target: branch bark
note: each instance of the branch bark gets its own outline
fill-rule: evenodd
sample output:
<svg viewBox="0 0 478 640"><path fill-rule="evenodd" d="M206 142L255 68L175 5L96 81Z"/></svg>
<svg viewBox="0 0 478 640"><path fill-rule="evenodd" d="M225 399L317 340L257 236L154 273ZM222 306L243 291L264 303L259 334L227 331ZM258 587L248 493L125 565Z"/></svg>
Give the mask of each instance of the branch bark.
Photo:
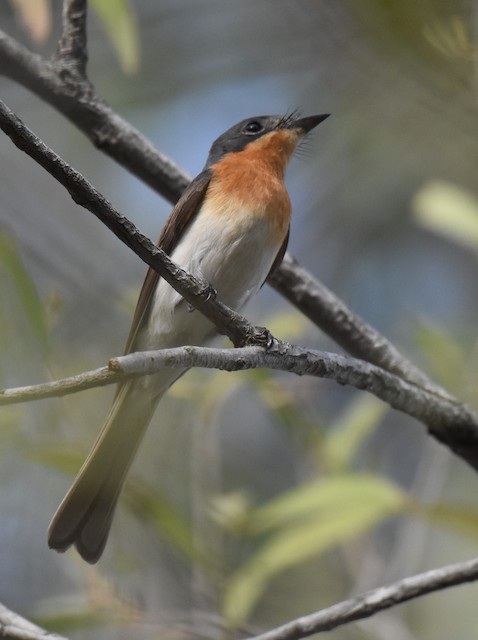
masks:
<svg viewBox="0 0 478 640"><path fill-rule="evenodd" d="M380 611L387 609L412 599L450 587L478 580L478 558L467 561L450 565L406 578L389 586L379 588L352 599L347 600L328 608L297 619L268 632L255 636L248 640L298 640L320 632L331 630L348 623L369 617Z"/></svg>
<svg viewBox="0 0 478 640"><path fill-rule="evenodd" d="M114 208L82 175L77 172L48 147L15 116L1 100L0 102L0 128L9 136L13 143L37 162L61 184L65 187L75 202L92 213L100 220L123 242L130 248L145 262L154 269L192 305L207 317L217 327L218 331L228 336L236 347L264 339L264 330L256 328L242 316L211 297L210 285L201 281L180 268L160 249L150 240L140 233L132 223L118 212Z"/></svg>
<svg viewBox="0 0 478 640"><path fill-rule="evenodd" d="M54 382L0 391L0 405L63 395L118 382L121 378L153 374L165 367L187 368L192 367L214 368L226 371L235 371L256 368L266 368L333 380L337 383L368 391L394 408L413 417L427 425L430 433L442 441L447 437L449 425L453 425L453 438L446 442L450 448L477 469L478 461L468 445L478 432L478 418L467 407L440 397L376 366L364 361L331 353L309 350L275 339L267 349L257 346L232 349L219 349L190 346L129 354L110 359L109 366Z"/></svg>
<svg viewBox="0 0 478 640"><path fill-rule="evenodd" d="M96 146L171 202L175 203L191 179L166 156L160 152L138 131L114 112L100 97L86 76L73 78L66 72L62 60L57 57L50 61L44 61L0 30L0 72L26 87L58 110L79 128ZM359 318L335 295L286 254L283 264L269 280L273 287L304 313L320 328L354 356L364 359L440 395L450 398L448 394L414 366L387 340ZM65 20L69 14L65 9L63 34L73 31L72 27L65 27ZM69 1L65 4L84 4L84 0ZM82 41L86 50L86 34Z"/></svg>
<svg viewBox="0 0 478 640"><path fill-rule="evenodd" d="M67 640L63 637L53 633L50 633L17 614L0 603L0 637L9 640Z"/></svg>
<svg viewBox="0 0 478 640"><path fill-rule="evenodd" d="M0 101L0 126L16 145L40 164L68 190L75 202L92 212L143 260L152 267L191 304L212 321L219 331L230 337L236 347L262 341L270 337L264 330L253 326L243 317L216 300L210 299L209 286L190 275L173 263L168 256L144 236L77 172L52 151L34 134ZM363 363L345 358L336 379L341 384L351 384L357 388L367 390L382 398L393 407L406 412L425 423L432 435L478 470L478 417L455 399L424 389L413 382L408 382L371 365L368 375L363 376ZM314 363L309 371L324 377L333 377L327 363ZM268 353L272 357L284 357L286 350L281 342L273 341L274 348ZM277 367L271 359L268 366ZM307 351L299 356L307 358ZM417 393L421 399L417 404Z"/></svg>
<svg viewBox="0 0 478 640"><path fill-rule="evenodd" d="M289 255L270 283L348 351L369 361L365 362L337 355L304 350L275 340L268 350L257 347L233 350L215 350L192 347L119 357L112 360L110 366L52 383L2 392L0 403L59 395L114 382L124 375L146 375L164 366L203 366L234 370L262 366L331 379L370 391L394 407L423 421L433 435L478 469L478 418L404 358L389 342L350 311L346 305L297 264ZM176 202L190 178L102 100L87 77L86 0L65 0L62 33L56 54L49 62L32 53L4 33L0 32L0 72L23 85L56 108L85 133L95 145L169 200ZM95 214L124 242L238 345L263 335L243 318L218 302L207 299L208 287L179 268L109 204L84 178L65 163L28 130L4 105L0 104L1 126L11 139L66 187L75 201ZM478 578L478 559L415 576L296 620L259 636L254 640L295 640L354 621L413 598ZM40 629L0 605L0 636L32 640L60 638Z"/></svg>

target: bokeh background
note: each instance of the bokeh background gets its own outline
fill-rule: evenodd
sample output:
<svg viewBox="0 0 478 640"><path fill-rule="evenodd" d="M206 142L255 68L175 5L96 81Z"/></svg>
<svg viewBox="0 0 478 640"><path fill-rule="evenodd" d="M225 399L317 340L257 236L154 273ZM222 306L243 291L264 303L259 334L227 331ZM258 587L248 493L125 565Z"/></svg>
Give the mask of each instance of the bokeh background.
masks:
<svg viewBox="0 0 478 640"><path fill-rule="evenodd" d="M232 625L258 631L416 572L476 555L478 547L478 480L476 473L426 436L424 427L367 396L325 381L258 372L231 374L196 371L185 377L160 405L125 490L105 556L96 568L86 567L72 551L60 557L47 549L46 532L50 519L108 412L112 389L0 409L0 602L72 637L217 637ZM310 270L435 379L477 408L478 137L477 132L478 6L469 0L294 0L130 0L96 0L89 15L89 74L99 91L114 108L192 175L200 172L212 140L241 118L299 108L303 113L331 112L305 149L292 163L287 178L294 211L290 250ZM94 368L121 352L145 266L89 214L76 206L52 178L2 136L0 140L0 387L31 384ZM1 98L55 151L81 172L146 234L155 239L172 207L96 149L62 116L14 82L0 77ZM472 585L436 594L330 634L333 639L442 640L476 637L478 586ZM317 349L337 350L336 346L266 286L246 312L251 321L269 326L277 336ZM1 28L43 56L52 55L59 32L60 2L30 3L47 9L45 27L38 13L28 28L16 2L0 3Z"/></svg>

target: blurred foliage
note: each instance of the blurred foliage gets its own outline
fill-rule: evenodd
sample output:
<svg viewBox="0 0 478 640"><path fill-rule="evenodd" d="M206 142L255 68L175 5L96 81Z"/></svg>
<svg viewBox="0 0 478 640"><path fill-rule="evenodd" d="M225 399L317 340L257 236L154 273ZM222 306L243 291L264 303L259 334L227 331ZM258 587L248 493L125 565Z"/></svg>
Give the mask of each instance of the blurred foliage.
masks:
<svg viewBox="0 0 478 640"><path fill-rule="evenodd" d="M126 73L133 73L138 70L140 59L140 46L138 30L131 4L128 0L89 0L89 4L98 17L109 40L115 51L122 70ZM16 11L24 27L33 41L39 43L43 43L50 37L52 26L52 9L50 0L9 0Z"/></svg>
<svg viewBox="0 0 478 640"><path fill-rule="evenodd" d="M412 203L413 214L417 222L432 231L441 234L465 247L470 247L478 251L478 198L468 190L443 181L433 181L423 186L417 193Z"/></svg>
<svg viewBox="0 0 478 640"><path fill-rule="evenodd" d="M436 381L476 404L478 349L476 306L467 291L476 291L476 249L478 245L478 210L475 173L476 83L470 64L476 54L470 5L439 0L369 0L338 3L133 3L97 0L91 3L124 71L134 71L140 62L136 15L142 14L143 53L150 65L114 94L121 106L137 103L139 110L126 114L162 143L173 128L171 148L181 151L178 130L183 134L189 157L193 130L203 131L207 142L223 120L231 120L238 93L218 94L218 86L236 84L240 91L251 81L242 109L251 109L261 90L266 107L279 98L312 106L330 102L338 124L329 139L320 139L321 166L303 162L295 178L325 175L312 189L321 195L296 212L304 217L293 231L307 267L329 279L396 339L393 329ZM258 621L272 624L372 583L380 585L394 556L394 540L410 522L424 526L426 545L415 571L443 561L478 540L478 506L462 464L441 472L443 487L430 497L416 478L426 474L416 427L368 394L344 393L331 384L261 370L239 373L192 371L170 390L168 411L159 411L162 430L141 453L144 464L133 467L121 500L121 521L98 568L85 567L72 552L61 558L53 581L42 574L54 565L57 556L37 558L44 549L44 531L23 547L16 542L26 522L14 530L7 560L17 559L16 574L24 590L36 566L41 573L34 609L45 626L81 637L107 622L130 631L131 623L159 618L158 609L223 616L232 625ZM0 334L6 380L31 382L35 353L55 364L55 377L65 368L71 373L104 356L103 345L123 319L121 312L107 317L103 334L95 322L90 333L79 306L119 310L112 284L128 279L130 264L111 252L111 271L101 280L108 249L82 236L80 226L61 211L53 225L57 245L27 218L24 237L26 263L12 234L0 233ZM2 462L12 457L14 436L23 425L22 461L49 469L40 491L61 496L67 480L78 469L103 408L107 390L40 404L1 408ZM322 348L314 328L297 312L283 309L271 315L268 306L260 321L278 337ZM82 157L80 161L120 199L128 191L127 211L151 197L101 164ZM51 27L49 2L10 0L35 41L43 40ZM464 273L473 285L462 294L470 306L461 308L453 296L430 294L432 314L422 314L421 301L446 268L449 280L442 285L460 294ZM10 481L16 515L24 498L20 472L4 465L2 515L5 511L5 485ZM404 608L395 616L409 625L400 637L441 638L437 633L427 636L417 608L408 618ZM23 181L6 215L15 223L22 214L25 177ZM36 214L39 200L47 202L41 214L48 217L53 191L49 185L29 203ZM258 439L244 446L252 404L256 410ZM35 526L48 511L43 505L21 515ZM164 605L174 574L184 589ZM440 301L446 310L456 304L458 319L440 318ZM395 639L393 633L361 630L363 637ZM165 122L162 129L147 129L160 110ZM124 309L128 306L135 276L125 283ZM57 295L55 287L65 279L70 298ZM196 117L204 103L213 125ZM3 583L10 598L12 580L5 568ZM69 131L72 158L81 145ZM179 113L173 127L165 115L168 108ZM103 82L109 84L113 66L105 65ZM261 483L265 474L276 475L276 485ZM450 546L441 545L440 531L450 535ZM157 199L153 200L151 218L157 226ZM49 273L38 290L40 269ZM58 599L47 597L46 587L57 591ZM199 87L208 98L198 104ZM84 298L83 286L97 298ZM57 328L67 325L66 340ZM15 193L8 181L3 193Z"/></svg>
<svg viewBox="0 0 478 640"><path fill-rule="evenodd" d="M9 277L12 281L22 309L24 313L24 318L33 334L36 338L41 346L46 350L49 340L49 333L47 319L47 315L42 302L39 297L32 278L26 269L20 255L19 248L14 239L10 234L5 231L0 231L0 275L5 282L5 277Z"/></svg>
<svg viewBox="0 0 478 640"><path fill-rule="evenodd" d="M51 5L50 0L10 0L10 3L16 11L24 27L33 41L39 43L43 42L49 37L51 30L52 17L51 12Z"/></svg>

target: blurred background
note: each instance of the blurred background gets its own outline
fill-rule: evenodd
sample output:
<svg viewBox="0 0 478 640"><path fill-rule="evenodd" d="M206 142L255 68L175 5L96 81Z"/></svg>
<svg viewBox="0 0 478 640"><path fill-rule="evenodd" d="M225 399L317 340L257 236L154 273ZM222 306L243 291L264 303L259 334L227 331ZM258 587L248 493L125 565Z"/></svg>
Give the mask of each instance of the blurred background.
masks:
<svg viewBox="0 0 478 640"><path fill-rule="evenodd" d="M474 471L426 436L424 427L367 395L325 381L261 372L225 373L194 371L182 379L160 405L128 481L104 557L96 567L85 566L73 550L60 557L46 548L47 525L105 419L114 389L106 388L58 399L7 407L0 410L0 602L70 637L219 637L235 626L252 633L408 575L478 554L478 479ZM122 115L193 176L202 169L212 140L241 118L300 109L304 114L331 112L290 168L287 180L293 205L290 251L307 268L441 384L477 409L477 275L478 267L477 4L466 0L335 0L159 0L95 0L89 12L89 73L100 94ZM121 353L145 266L89 213L77 207L55 181L2 135L0 139L0 387L42 382L102 366L109 357ZM97 150L63 117L13 81L0 77L1 97L35 133L81 173L148 236L156 238L172 206ZM334 639L441 640L476 637L477 585L469 585L424 598L328 634ZM9 1L0 5L0 28L46 58L55 51L62 3ZM316 349L338 350L335 345L267 286L245 312L252 322L268 326L276 336Z"/></svg>

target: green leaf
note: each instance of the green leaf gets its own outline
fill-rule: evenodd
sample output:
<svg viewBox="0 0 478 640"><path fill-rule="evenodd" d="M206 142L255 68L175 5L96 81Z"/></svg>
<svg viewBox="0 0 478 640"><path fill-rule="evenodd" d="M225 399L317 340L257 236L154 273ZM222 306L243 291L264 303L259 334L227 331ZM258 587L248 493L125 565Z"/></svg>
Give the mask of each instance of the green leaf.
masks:
<svg viewBox="0 0 478 640"><path fill-rule="evenodd" d="M5 232L0 231L0 271L6 271L12 279L26 318L30 326L35 337L44 348L48 347L49 335L48 325L43 304L38 294L35 286L21 258L18 246L13 238Z"/></svg>
<svg viewBox="0 0 478 640"><path fill-rule="evenodd" d="M126 73L133 73L139 68L139 39L137 27L131 7L128 0L91 0L91 5L97 14L103 25L108 37L114 48L118 57L122 70Z"/></svg>
<svg viewBox="0 0 478 640"><path fill-rule="evenodd" d="M462 507L440 503L428 505L419 505L414 508L413 512L436 524L456 531L471 538L478 539L478 512L472 508Z"/></svg>
<svg viewBox="0 0 478 640"><path fill-rule="evenodd" d="M397 488L378 477L367 475L351 475L315 483L291 492L259 509L252 516L251 521L256 531L267 531L277 528L253 556L231 577L226 586L224 600L224 614L231 623L236 625L245 621L265 589L269 580L281 571L298 564L356 536L363 533L386 517L404 511L408 502L406 495Z"/></svg>
<svg viewBox="0 0 478 640"><path fill-rule="evenodd" d="M349 467L362 443L376 428L388 410L388 406L373 396L366 394L361 394L349 404L345 412L329 428L323 444L321 448L322 458L330 471L344 471Z"/></svg>
<svg viewBox="0 0 478 640"><path fill-rule="evenodd" d="M341 510L346 510L356 503L362 501L379 504L385 501L395 503L405 501L405 495L401 491L378 476L370 474L351 474L349 475L336 476L323 480L315 481L285 493L253 511L249 518L249 531L254 535L262 534L291 523L295 523L298 518L306 518L319 513L323 513L324 517Z"/></svg>
<svg viewBox="0 0 478 640"><path fill-rule="evenodd" d="M414 215L418 222L431 230L444 235L464 245L477 249L478 245L478 199L470 192L444 181L433 181L426 184L415 196L412 203Z"/></svg>
<svg viewBox="0 0 478 640"><path fill-rule="evenodd" d="M293 340L301 336L307 327L311 325L310 321L303 315L295 311L277 313L265 318L261 324L264 324L271 333L273 335L285 340Z"/></svg>
<svg viewBox="0 0 478 640"><path fill-rule="evenodd" d="M46 448L34 448L25 455L27 459L37 463L46 465L73 476L78 472L85 458L85 454L69 448L65 444L65 447L57 448L50 447Z"/></svg>
<svg viewBox="0 0 478 640"><path fill-rule="evenodd" d="M451 389L459 387L463 378L464 364L466 359L466 355L464 350L448 333L430 321L426 323L423 322L418 325L415 332L415 339L420 349L426 358L428 367L432 375L440 384Z"/></svg>

